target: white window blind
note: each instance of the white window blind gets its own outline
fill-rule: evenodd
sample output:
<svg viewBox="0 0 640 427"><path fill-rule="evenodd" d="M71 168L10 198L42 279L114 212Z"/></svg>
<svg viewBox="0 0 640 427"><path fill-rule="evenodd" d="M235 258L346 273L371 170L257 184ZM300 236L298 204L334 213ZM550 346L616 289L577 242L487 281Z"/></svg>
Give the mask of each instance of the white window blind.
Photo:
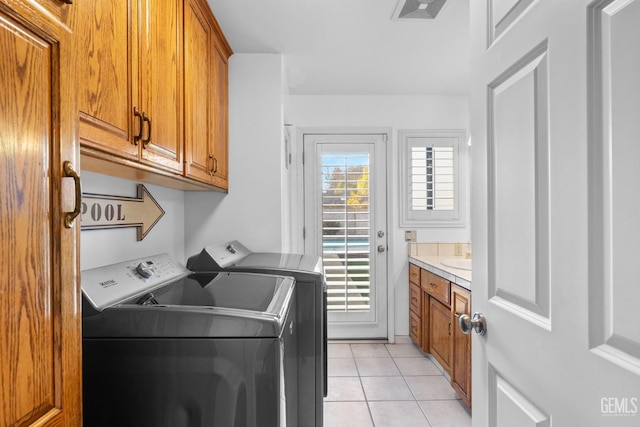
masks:
<svg viewBox="0 0 640 427"><path fill-rule="evenodd" d="M455 203L454 190L454 176L453 147L413 146L411 150L410 195L411 210L454 210Z"/></svg>
<svg viewBox="0 0 640 427"><path fill-rule="evenodd" d="M327 310L332 311L368 311L370 307L370 197L369 154L349 154L324 154L322 158L323 179L322 216L322 255L325 275L327 282Z"/></svg>

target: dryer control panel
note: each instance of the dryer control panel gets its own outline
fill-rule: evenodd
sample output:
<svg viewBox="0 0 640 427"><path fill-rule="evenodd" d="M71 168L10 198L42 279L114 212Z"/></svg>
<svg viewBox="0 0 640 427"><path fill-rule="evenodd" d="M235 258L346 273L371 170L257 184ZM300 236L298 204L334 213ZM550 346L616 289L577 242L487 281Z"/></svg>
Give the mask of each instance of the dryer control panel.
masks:
<svg viewBox="0 0 640 427"><path fill-rule="evenodd" d="M86 298L96 310L100 311L128 300L143 295L190 274L189 270L175 261L167 254L159 254L151 256L82 271L81 282L82 290Z"/></svg>

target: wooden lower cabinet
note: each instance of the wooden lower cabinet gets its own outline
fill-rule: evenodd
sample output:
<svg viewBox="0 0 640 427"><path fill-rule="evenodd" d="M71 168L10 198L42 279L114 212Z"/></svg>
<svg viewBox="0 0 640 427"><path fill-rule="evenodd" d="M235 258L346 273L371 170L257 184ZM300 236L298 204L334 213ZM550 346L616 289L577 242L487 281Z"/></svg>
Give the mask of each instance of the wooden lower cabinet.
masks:
<svg viewBox="0 0 640 427"><path fill-rule="evenodd" d="M423 337L422 330L421 317L412 311L410 311L410 337L418 346L422 347L422 335Z"/></svg>
<svg viewBox="0 0 640 427"><path fill-rule="evenodd" d="M462 333L458 325L460 316L464 314L471 315L470 304L470 292L453 284L451 294L453 321L452 352L451 375L451 384L454 389L466 404L471 406L471 335Z"/></svg>
<svg viewBox="0 0 640 427"><path fill-rule="evenodd" d="M470 292L429 271L422 269L414 264L410 264L409 273L410 297L409 306L410 337L425 353L429 353L438 362L451 378L451 385L465 403L471 407L471 344L470 335L463 334L459 328L458 322L461 314L470 314Z"/></svg>
<svg viewBox="0 0 640 427"><path fill-rule="evenodd" d="M409 320L410 328L410 336L415 343L419 346L423 346L422 314L422 292L420 286L420 267L411 264L409 270L410 294L410 316Z"/></svg>
<svg viewBox="0 0 640 427"><path fill-rule="evenodd" d="M452 324L450 307L446 306L434 298L430 298L429 351L449 374L451 371L451 334Z"/></svg>

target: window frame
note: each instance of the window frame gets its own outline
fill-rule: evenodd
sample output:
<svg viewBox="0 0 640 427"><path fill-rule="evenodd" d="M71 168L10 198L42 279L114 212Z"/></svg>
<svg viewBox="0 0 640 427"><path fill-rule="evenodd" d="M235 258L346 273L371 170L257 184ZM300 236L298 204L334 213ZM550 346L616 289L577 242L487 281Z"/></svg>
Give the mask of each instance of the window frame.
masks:
<svg viewBox="0 0 640 427"><path fill-rule="evenodd" d="M421 129L423 130L399 130L400 188L399 202L400 208L400 228L419 227L466 227L467 191L466 179L467 175L467 155L465 145L467 131L461 129L439 130ZM453 147L454 186L454 210L417 210L411 209L411 196L409 191L411 184L411 155L413 147L427 147L430 146L444 146ZM423 139L434 139L433 144L425 144ZM447 142L442 141L444 138Z"/></svg>

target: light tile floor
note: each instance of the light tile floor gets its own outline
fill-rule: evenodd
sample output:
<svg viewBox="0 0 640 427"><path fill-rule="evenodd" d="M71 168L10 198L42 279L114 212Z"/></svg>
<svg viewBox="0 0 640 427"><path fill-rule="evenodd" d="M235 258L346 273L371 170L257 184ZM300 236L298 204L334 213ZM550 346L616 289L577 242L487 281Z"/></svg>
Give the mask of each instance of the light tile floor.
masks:
<svg viewBox="0 0 640 427"><path fill-rule="evenodd" d="M328 344L328 394L324 404L324 427L332 427L471 427L471 411L458 397L451 387L448 381L428 356L412 343L409 337L396 337L396 344L370 343L343 343L335 340Z"/></svg>

